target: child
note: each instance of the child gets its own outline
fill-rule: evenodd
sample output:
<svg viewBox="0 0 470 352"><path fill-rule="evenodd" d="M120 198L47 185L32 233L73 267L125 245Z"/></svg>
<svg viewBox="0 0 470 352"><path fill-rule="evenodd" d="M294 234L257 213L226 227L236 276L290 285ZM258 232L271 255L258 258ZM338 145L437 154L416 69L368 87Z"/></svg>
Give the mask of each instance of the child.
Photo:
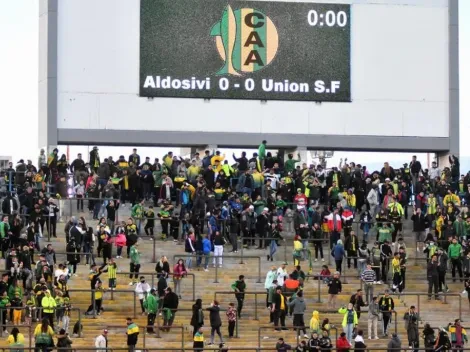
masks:
<svg viewBox="0 0 470 352"><path fill-rule="evenodd" d="M107 269L103 272L107 272L108 274L108 288L111 290L115 290L116 286L116 279L117 269L117 265L115 262L114 258L111 258L107 266ZM122 251L122 246L121 249Z"/></svg>
<svg viewBox="0 0 470 352"><path fill-rule="evenodd" d="M15 292L15 296L11 301L11 306L13 310L13 324L18 326L21 325L22 308L23 304L22 300L21 300L19 292ZM5 313L7 311L4 311L4 315Z"/></svg>
<svg viewBox="0 0 470 352"><path fill-rule="evenodd" d="M228 319L228 326L229 338L233 338L234 336L234 331L236 323L237 315L237 311L236 311L234 303L229 303L229 306L227 312L226 310L226 315Z"/></svg>
<svg viewBox="0 0 470 352"><path fill-rule="evenodd" d="M324 283L327 284L330 282L331 278L331 273L327 265L323 265L322 268L321 272L319 274L319 279L323 280Z"/></svg>
<svg viewBox="0 0 470 352"><path fill-rule="evenodd" d="M162 234L161 238L162 238L165 242L168 236L168 227L171 216L172 209L172 205L165 201L162 206L159 213L157 215L161 222Z"/></svg>
<svg viewBox="0 0 470 352"><path fill-rule="evenodd" d="M147 220L144 230L147 236L149 236L152 241L154 237L155 213L153 209L153 206L150 205L148 210L144 212L144 214Z"/></svg>
<svg viewBox="0 0 470 352"><path fill-rule="evenodd" d="M28 299L30 300L27 300L25 310L25 325L29 326L30 325L31 325L33 320L32 318L36 311L36 308L32 299Z"/></svg>
<svg viewBox="0 0 470 352"><path fill-rule="evenodd" d="M63 306L62 326L66 333L68 333L68 331L70 323L70 318L71 314L72 306L70 302L70 298L65 296Z"/></svg>
<svg viewBox="0 0 470 352"><path fill-rule="evenodd" d="M125 231L125 227L119 226L117 232L115 239L115 243L117 250L117 254L116 258L122 258L122 250L125 245L126 247L126 240Z"/></svg>
<svg viewBox="0 0 470 352"><path fill-rule="evenodd" d="M102 306L103 299L103 295L105 291L103 287L102 286L102 282L100 281L98 281L96 285L95 292L95 306L97 314L98 315L100 315L102 310L103 312L104 310L104 308Z"/></svg>

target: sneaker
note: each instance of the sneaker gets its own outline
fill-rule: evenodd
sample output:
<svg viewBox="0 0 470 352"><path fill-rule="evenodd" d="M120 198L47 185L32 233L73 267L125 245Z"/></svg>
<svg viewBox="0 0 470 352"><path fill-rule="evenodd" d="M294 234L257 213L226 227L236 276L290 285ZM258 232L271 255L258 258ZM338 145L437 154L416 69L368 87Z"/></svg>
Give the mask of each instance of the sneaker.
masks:
<svg viewBox="0 0 470 352"><path fill-rule="evenodd" d="M217 266L220 268L222 268L222 265Z"/></svg>
<svg viewBox="0 0 470 352"><path fill-rule="evenodd" d="M448 288L447 287L446 292L449 292L451 290Z"/></svg>
<svg viewBox="0 0 470 352"><path fill-rule="evenodd" d="M377 336L373 339L377 340L381 339Z"/></svg>
<svg viewBox="0 0 470 352"><path fill-rule="evenodd" d="M381 280L376 283L378 284L383 284L383 280L382 282Z"/></svg>
<svg viewBox="0 0 470 352"><path fill-rule="evenodd" d="M317 262L318 260L319 259L315 259L314 262Z"/></svg>
<svg viewBox="0 0 470 352"><path fill-rule="evenodd" d="M373 281L374 286L376 283L377 285L377 281Z"/></svg>
<svg viewBox="0 0 470 352"><path fill-rule="evenodd" d="M419 252L419 248L417 246L416 251L417 252Z"/></svg>
<svg viewBox="0 0 470 352"><path fill-rule="evenodd" d="M372 340L371 336L370 338L369 336L368 340Z"/></svg>
<svg viewBox="0 0 470 352"><path fill-rule="evenodd" d="M131 282L127 285L132 286L135 284L132 282Z"/></svg>
<svg viewBox="0 0 470 352"><path fill-rule="evenodd" d="M306 334L305 333L303 337L305 338L307 338L310 337Z"/></svg>
<svg viewBox="0 0 470 352"><path fill-rule="evenodd" d="M210 271L206 268L203 270L206 272Z"/></svg>

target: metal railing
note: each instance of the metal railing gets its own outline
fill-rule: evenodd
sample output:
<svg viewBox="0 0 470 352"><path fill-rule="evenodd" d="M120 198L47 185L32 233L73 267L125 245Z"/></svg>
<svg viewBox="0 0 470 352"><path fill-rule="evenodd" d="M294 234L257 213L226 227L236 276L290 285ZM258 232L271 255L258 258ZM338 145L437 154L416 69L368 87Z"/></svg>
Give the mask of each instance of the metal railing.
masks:
<svg viewBox="0 0 470 352"><path fill-rule="evenodd" d="M171 347L165 347L145 348L144 352L168 351L166 352L174 351L178 352L195 351L211 351L220 352L220 347L205 346L204 348L182 347L177 348ZM120 347L114 348L103 348L81 347L76 348L70 347L61 348L57 347L53 350L58 351L77 352L94 351L119 352L123 351L128 352L128 348ZM278 351L277 347L236 347L230 346L229 351L233 352L240 351L262 352L273 351ZM0 348L0 352L5 352L14 351L21 349L28 352L32 352L36 351L36 347L5 347ZM364 351L380 351L382 352L387 349L386 345L387 341L385 341L383 347L366 348ZM412 348L413 351L424 352L435 352L434 348L429 349L423 348ZM405 348L394 348L392 352L410 352L410 347ZM340 350L334 347L331 348L319 349L319 351L328 351L333 352L344 351L344 349ZM458 351L470 351L470 348L459 348ZM290 346L290 350L295 350L295 346L290 345L285 343Z"/></svg>
<svg viewBox="0 0 470 352"><path fill-rule="evenodd" d="M67 291L72 292L86 292L91 294L91 306L93 307L92 316L94 318L96 318L96 308L95 295L96 291L94 288L93 290L89 289L70 289ZM133 305L133 318L136 318L137 314L137 293L133 290L114 290L110 292L119 293L129 293L133 295L134 296ZM104 290L103 295L107 292L105 291Z"/></svg>
<svg viewBox="0 0 470 352"><path fill-rule="evenodd" d="M221 270L218 266L217 260L218 258L222 258L222 260L235 259L241 259L241 260L240 264L244 264L243 259L256 259L258 262L258 278L257 283L261 283L261 257L259 256L240 256L228 255L216 256L212 255L211 257L209 254L209 258L216 260L214 269L215 273L214 283L219 283L218 278L218 271ZM183 254L185 255L176 254L174 255L173 256L173 262L177 263L177 258L179 259L191 257L192 258L198 256Z"/></svg>

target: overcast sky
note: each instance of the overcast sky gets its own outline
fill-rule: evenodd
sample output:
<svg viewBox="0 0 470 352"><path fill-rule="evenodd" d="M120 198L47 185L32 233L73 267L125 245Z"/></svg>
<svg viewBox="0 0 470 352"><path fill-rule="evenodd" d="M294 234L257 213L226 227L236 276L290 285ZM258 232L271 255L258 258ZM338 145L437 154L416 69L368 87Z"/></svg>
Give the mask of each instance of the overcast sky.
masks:
<svg viewBox="0 0 470 352"><path fill-rule="evenodd" d="M38 85L38 0L0 0L0 120L2 124L0 139L0 156L11 156L16 163L20 158L31 159L36 163L38 151L37 127ZM470 72L469 68L470 54L470 0L460 1L460 89L461 95L460 104L460 152L462 156L470 156L470 139L464 137L470 126L469 110L470 104L468 97L470 90ZM340 158L347 157L351 161L374 164L386 160L396 164L409 160L410 156L403 153L341 153L337 152L331 163L336 164ZM117 156L121 154L127 155L131 153L131 148L110 148L102 147L101 155L106 156L110 155ZM141 156L161 157L168 149L152 148L139 148ZM77 152L87 153L87 147L70 147L70 157L74 158ZM427 163L427 155L418 155L425 167ZM61 148L61 152L65 152L65 148ZM230 149L224 152L231 153ZM178 149L172 148L177 153Z"/></svg>

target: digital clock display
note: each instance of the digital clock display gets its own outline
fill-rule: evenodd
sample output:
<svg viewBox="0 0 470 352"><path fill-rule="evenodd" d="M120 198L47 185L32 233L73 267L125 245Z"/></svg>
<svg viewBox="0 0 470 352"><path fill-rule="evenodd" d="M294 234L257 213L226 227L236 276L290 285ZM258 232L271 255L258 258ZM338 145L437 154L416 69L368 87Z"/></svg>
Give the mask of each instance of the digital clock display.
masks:
<svg viewBox="0 0 470 352"><path fill-rule="evenodd" d="M350 60L350 5L266 1L178 0L141 0L140 93L141 97L165 97L319 101L351 101Z"/></svg>

